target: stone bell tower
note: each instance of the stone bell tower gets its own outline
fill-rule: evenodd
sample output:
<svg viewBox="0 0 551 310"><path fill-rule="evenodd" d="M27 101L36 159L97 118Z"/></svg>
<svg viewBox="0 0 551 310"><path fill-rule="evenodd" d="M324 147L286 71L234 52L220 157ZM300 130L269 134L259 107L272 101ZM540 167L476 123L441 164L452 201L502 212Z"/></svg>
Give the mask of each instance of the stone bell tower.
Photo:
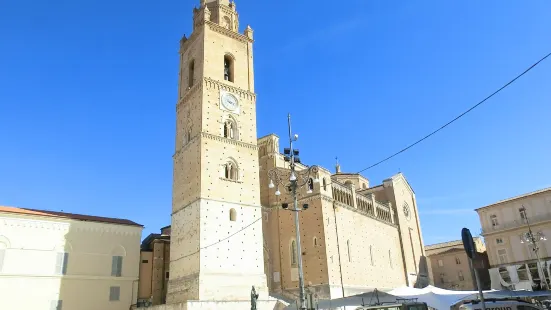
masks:
<svg viewBox="0 0 551 310"><path fill-rule="evenodd" d="M253 58L252 54L253 32L249 25L242 34L238 32L239 23L235 3L227 0L201 0L200 7L193 10L193 31L189 38L183 37L180 44L179 94L177 104L176 149L173 158L173 190L170 277L168 286L167 305L185 304L187 309L196 307L211 309L243 309L243 301L250 307L251 289L253 285L259 294L259 309L268 308L260 306L265 299L267 306L268 294L264 267L256 122L256 96L254 92Z"/></svg>

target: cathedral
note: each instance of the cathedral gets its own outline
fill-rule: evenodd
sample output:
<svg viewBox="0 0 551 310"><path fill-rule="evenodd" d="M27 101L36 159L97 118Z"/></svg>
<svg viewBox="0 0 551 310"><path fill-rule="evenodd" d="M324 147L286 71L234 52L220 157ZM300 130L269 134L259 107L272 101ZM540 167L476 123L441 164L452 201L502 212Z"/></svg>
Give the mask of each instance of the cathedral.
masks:
<svg viewBox="0 0 551 310"><path fill-rule="evenodd" d="M334 173L319 166L316 175L311 175L304 187L297 191L299 207L308 204L308 209L300 212L301 250L305 285L309 293L323 299L331 299L358 294L376 289L389 290L402 286L421 287L428 285L428 273L415 194L403 174L399 173L385 180L379 185L371 186L368 179L357 173L343 173L337 163ZM268 171L278 170L283 175L289 175L289 163L279 151L279 138L272 134L258 139L260 171L261 204L263 208L263 225L265 268L270 291L294 300L298 295L298 272L293 214L280 206L287 204L291 205L293 201L289 191L269 186L270 180ZM299 164L295 164L299 172L309 167ZM314 182L314 177L320 181Z"/></svg>
<svg viewBox="0 0 551 310"><path fill-rule="evenodd" d="M296 300L298 284L297 256L293 213L281 208L283 204L292 202L289 193L284 190L276 195L276 190L269 185L268 170L288 171L289 165L280 152L279 138L273 134L257 139L256 100L253 63L253 29L247 25L240 34L239 18L235 2L227 0L201 0L198 8L193 9L193 31L189 37L184 36L180 43L179 93L176 108L176 139L173 160L173 197L170 236L170 275L167 283L165 305L162 309L241 309L250 305L252 286L258 295L257 309L274 309L278 298ZM366 178L358 174L342 173L338 165L335 173L320 167L314 176L320 183L309 182L298 194L299 205L308 204L308 210L300 213L302 257L306 287L319 298L336 298L375 289L391 289L402 286L421 286L428 282L424 256L424 250L414 192L402 174L393 176L376 186L371 186ZM297 164L297 169L307 169L305 165Z"/></svg>

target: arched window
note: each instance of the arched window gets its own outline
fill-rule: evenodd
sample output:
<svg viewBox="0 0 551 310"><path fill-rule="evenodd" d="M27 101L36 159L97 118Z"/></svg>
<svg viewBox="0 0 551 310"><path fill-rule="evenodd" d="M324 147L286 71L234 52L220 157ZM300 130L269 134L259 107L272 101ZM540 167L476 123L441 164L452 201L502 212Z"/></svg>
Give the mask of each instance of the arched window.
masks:
<svg viewBox="0 0 551 310"><path fill-rule="evenodd" d="M1 272L3 267L5 254L8 247L6 243L5 243L0 240L0 272Z"/></svg>
<svg viewBox="0 0 551 310"><path fill-rule="evenodd" d="M362 185L363 189L367 189L367 186L364 182Z"/></svg>
<svg viewBox="0 0 551 310"><path fill-rule="evenodd" d="M349 262L351 262L351 251L350 244L350 240L347 240L347 249Z"/></svg>
<svg viewBox="0 0 551 310"><path fill-rule="evenodd" d="M308 186L309 190L314 190L314 183L312 178L309 178L308 182Z"/></svg>
<svg viewBox="0 0 551 310"><path fill-rule="evenodd" d="M322 181L323 183L323 187L324 191L327 190L326 185L327 187L327 183L325 178L324 177Z"/></svg>
<svg viewBox="0 0 551 310"><path fill-rule="evenodd" d="M229 116L224 120L223 125L223 135L224 137L229 139L238 140L239 138L237 121L231 116Z"/></svg>
<svg viewBox="0 0 551 310"><path fill-rule="evenodd" d="M291 264L293 266L297 265L297 250L296 241L294 240L292 240L290 248L290 252Z"/></svg>
<svg viewBox="0 0 551 310"><path fill-rule="evenodd" d="M185 139L186 143L189 143L191 140L191 128L187 130Z"/></svg>
<svg viewBox="0 0 551 310"><path fill-rule="evenodd" d="M236 210L232 208L231 210L230 208L230 221L236 221L237 215Z"/></svg>
<svg viewBox="0 0 551 310"><path fill-rule="evenodd" d="M237 181L239 177L239 172L238 165L232 160L230 160L223 165L223 174L224 178L232 180Z"/></svg>
<svg viewBox="0 0 551 310"><path fill-rule="evenodd" d="M189 64L188 73L188 87L192 87L194 83L194 60L191 60Z"/></svg>
<svg viewBox="0 0 551 310"><path fill-rule="evenodd" d="M343 184L348 187L350 187L352 184L352 182L348 180L349 181L347 181Z"/></svg>
<svg viewBox="0 0 551 310"><path fill-rule="evenodd" d="M224 80L232 82L234 82L234 61L233 57L229 55L225 55L224 58Z"/></svg>
<svg viewBox="0 0 551 310"><path fill-rule="evenodd" d="M231 30L231 21L229 17L228 16L224 16L223 21L223 27L224 27Z"/></svg>

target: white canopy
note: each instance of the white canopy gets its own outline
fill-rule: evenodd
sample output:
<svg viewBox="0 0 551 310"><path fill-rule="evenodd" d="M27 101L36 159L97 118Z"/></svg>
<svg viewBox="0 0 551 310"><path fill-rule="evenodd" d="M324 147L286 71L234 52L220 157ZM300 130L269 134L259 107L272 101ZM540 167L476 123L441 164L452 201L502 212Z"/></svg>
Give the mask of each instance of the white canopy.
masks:
<svg viewBox="0 0 551 310"><path fill-rule="evenodd" d="M478 291L456 291L443 289L428 285L426 288L419 289L408 287L403 287L395 289L388 293L405 298L416 298L418 301L427 303L428 306L439 310L448 310L453 305L464 298L470 296L475 297ZM492 291L486 291L487 293Z"/></svg>

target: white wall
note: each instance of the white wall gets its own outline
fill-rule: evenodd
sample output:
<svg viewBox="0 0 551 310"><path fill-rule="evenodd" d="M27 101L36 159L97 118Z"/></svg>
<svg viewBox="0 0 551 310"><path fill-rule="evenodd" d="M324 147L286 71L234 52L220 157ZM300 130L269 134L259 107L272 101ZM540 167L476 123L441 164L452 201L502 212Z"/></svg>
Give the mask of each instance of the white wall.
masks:
<svg viewBox="0 0 551 310"><path fill-rule="evenodd" d="M0 249L5 248L3 261L0 259L0 309L49 309L53 300L62 300L62 309L93 310L97 309L116 310L126 310L136 299L139 262L139 250L142 227L78 221L4 213L0 213ZM113 255L123 256L122 277L111 276ZM109 301L110 286L120 287L120 301ZM58 253L67 253L66 274L60 274L63 264L58 259Z"/></svg>

